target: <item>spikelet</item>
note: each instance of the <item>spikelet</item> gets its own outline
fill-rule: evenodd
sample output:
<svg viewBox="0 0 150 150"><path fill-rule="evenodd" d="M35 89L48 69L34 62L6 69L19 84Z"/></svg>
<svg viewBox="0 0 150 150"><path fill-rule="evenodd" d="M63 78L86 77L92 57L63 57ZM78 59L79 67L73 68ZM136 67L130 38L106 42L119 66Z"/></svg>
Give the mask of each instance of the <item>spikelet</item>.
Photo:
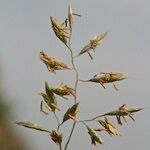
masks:
<svg viewBox="0 0 150 150"><path fill-rule="evenodd" d="M42 92L38 94L41 96L42 96L44 101L51 110L51 111L55 112L56 108L58 110L60 110L57 103L56 98L54 94L51 90L51 89L48 84L49 83L45 82L45 92L47 93L42 93ZM44 106L41 106L41 111L44 112L43 107ZM44 104L40 104L42 105Z"/></svg>
<svg viewBox="0 0 150 150"><path fill-rule="evenodd" d="M69 34L66 27L63 27L64 23L60 23L56 18L52 17L50 17L52 28L56 36L66 45L67 45L67 39L69 38Z"/></svg>
<svg viewBox="0 0 150 150"><path fill-rule="evenodd" d="M54 57L51 57L47 55L44 51L41 51L40 54L40 58L46 66L50 72L54 73L55 74L56 74L56 70L61 70L70 69L66 64Z"/></svg>
<svg viewBox="0 0 150 150"><path fill-rule="evenodd" d="M98 121L105 129L110 136L114 135L118 135L117 136L121 135L115 126L109 121L107 117L104 117L103 121L102 119Z"/></svg>
<svg viewBox="0 0 150 150"><path fill-rule="evenodd" d="M96 143L103 144L104 142L100 136L99 136L95 130L91 128L87 125L84 123L84 124L88 130L88 132L91 138L91 145L92 143L95 147Z"/></svg>
<svg viewBox="0 0 150 150"><path fill-rule="evenodd" d="M100 75L97 74L92 77L91 79L87 80L81 80L79 81L86 82L91 82L100 83L105 90L106 88L104 85L104 84L109 83L110 83L123 80L127 78L121 73L114 73L110 72L106 73L107 72L101 72ZM114 85L113 85L116 90L118 90L116 86Z"/></svg>
<svg viewBox="0 0 150 150"><path fill-rule="evenodd" d="M124 104L117 109L119 110L115 110L111 112L106 113L103 115L101 116L116 116L118 123L118 124L122 125L121 116L123 118L126 123L125 115L126 116L128 116L134 121L133 115L135 114L133 113L143 110L143 108L135 108L137 109L133 108L127 108L125 104Z"/></svg>
<svg viewBox="0 0 150 150"><path fill-rule="evenodd" d="M74 104L71 108L68 109L66 113L65 113L63 118L63 122L68 121L66 120L71 119L75 121L76 121L76 116L78 111L78 107L79 103Z"/></svg>
<svg viewBox="0 0 150 150"><path fill-rule="evenodd" d="M93 59L92 55L90 53L91 49L92 50L95 52L96 47L101 44L103 39L104 39L107 34L107 32L106 32L102 33L102 34L98 36L94 36L89 42L88 44L84 46L80 52L76 57L81 55L85 53L89 53L87 54L89 55L91 59Z"/></svg>
<svg viewBox="0 0 150 150"><path fill-rule="evenodd" d="M73 12L73 11L70 5L68 7L68 19L70 31L71 34L72 32L74 21L74 16L82 16L78 14Z"/></svg>
<svg viewBox="0 0 150 150"><path fill-rule="evenodd" d="M66 99L68 98L64 97L65 96L75 96L75 90L72 88L66 85L63 85L63 82L62 82L59 87L55 88L52 88L52 91L56 94Z"/></svg>
<svg viewBox="0 0 150 150"><path fill-rule="evenodd" d="M63 134L59 131L53 130L50 135L52 140L57 144L61 144L63 139Z"/></svg>

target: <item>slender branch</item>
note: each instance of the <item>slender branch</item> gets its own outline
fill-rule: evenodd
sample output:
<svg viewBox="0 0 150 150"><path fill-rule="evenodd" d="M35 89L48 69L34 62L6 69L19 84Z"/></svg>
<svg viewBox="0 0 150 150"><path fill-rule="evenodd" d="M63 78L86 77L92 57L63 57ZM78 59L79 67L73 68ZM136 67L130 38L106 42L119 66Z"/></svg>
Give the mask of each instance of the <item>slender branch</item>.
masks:
<svg viewBox="0 0 150 150"><path fill-rule="evenodd" d="M59 127L60 126L59 119L56 114L56 112L54 112L54 115L56 119L58 126Z"/></svg>
<svg viewBox="0 0 150 150"><path fill-rule="evenodd" d="M77 99L76 93L77 93L77 86L78 86L79 77L78 76L80 76L78 75L78 71L74 63L74 56L73 56L73 52L70 46L66 45L70 52L70 55L71 55L71 62L76 75L76 80L75 80L75 97L74 97L74 103L76 103L77 100L76 100ZM70 42L69 42L70 43ZM70 44L69 45L70 45Z"/></svg>
<svg viewBox="0 0 150 150"><path fill-rule="evenodd" d="M59 121L59 119L56 114L56 112L53 112L57 122L58 126L57 127L57 131L59 131L59 128L61 124ZM62 146L60 142L59 145L59 150L62 150Z"/></svg>
<svg viewBox="0 0 150 150"><path fill-rule="evenodd" d="M75 88L74 86L75 92L74 102L76 105L77 101L77 89L79 78L78 79L79 74L78 76L78 71L74 63L74 59L73 52L71 48L71 39L72 31L70 34L69 45L70 46L66 45L70 52L71 58L71 62L76 75L75 82ZM76 122L74 122L72 128L68 139L65 145L65 146L64 150L67 150L68 145L70 141L75 128Z"/></svg>
<svg viewBox="0 0 150 150"><path fill-rule="evenodd" d="M65 147L64 150L67 150L68 145L71 139L73 132L75 128L76 122L74 122L72 127L71 132L68 139L66 145L65 143Z"/></svg>
<svg viewBox="0 0 150 150"><path fill-rule="evenodd" d="M77 121L77 123L89 122L94 121L99 118L104 116L106 115L100 115L98 116L97 116L93 118L90 119Z"/></svg>
<svg viewBox="0 0 150 150"><path fill-rule="evenodd" d="M57 128L57 131L59 131L59 129L64 122L63 122L59 124Z"/></svg>
<svg viewBox="0 0 150 150"><path fill-rule="evenodd" d="M59 145L59 150L62 150L62 146L60 142Z"/></svg>

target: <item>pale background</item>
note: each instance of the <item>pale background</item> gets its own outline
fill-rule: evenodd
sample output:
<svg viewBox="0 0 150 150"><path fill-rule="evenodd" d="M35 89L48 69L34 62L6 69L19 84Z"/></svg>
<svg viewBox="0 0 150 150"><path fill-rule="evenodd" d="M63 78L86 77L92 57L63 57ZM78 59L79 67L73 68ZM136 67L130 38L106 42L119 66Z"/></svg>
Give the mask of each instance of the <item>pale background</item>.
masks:
<svg viewBox="0 0 150 150"><path fill-rule="evenodd" d="M72 46L76 55L91 37L105 31L108 31L108 35L101 46L96 49L93 62L86 54L76 59L76 64L80 74L80 78L87 79L97 73L104 71L116 71L124 73L129 79L117 83L120 91L116 92L111 85L107 85L107 91L97 84L87 83L79 83L78 94L78 101L80 101L80 108L79 119L86 119L115 109L122 104L126 103L129 107L145 107L144 111L140 112L135 115L136 123L132 122L132 120L128 119L128 124L118 128L123 137L110 137L105 134L100 134L106 143L103 145L98 145L95 147L90 144L90 138L84 125L77 125L68 150L84 149L87 150L95 149L94 150L102 149L107 150L128 150L132 149L141 150L149 150L150 124L149 116L150 94L149 90L150 76L150 71L149 67L150 61L150 28L150 0L106 0L72 0L71 3L74 10L82 15L82 18L77 18L74 27ZM60 20L62 20L66 17L67 13L68 0L0 0L0 64L2 68L3 84L12 113L10 119L12 122L18 120L24 121L26 120L38 123L49 129L54 129L56 125L56 121L52 114L46 116L39 111L40 98L37 93L44 90L44 82L46 81L56 86L63 80L68 84L73 86L74 80L72 71L66 71L58 72L56 76L48 72L46 68L39 59L39 54L40 50L45 50L49 55L56 56L70 65L70 57L69 53L65 47L55 36L51 28L49 16L54 16ZM17 127L19 134L23 136L26 144L28 144L28 149L37 150L45 150L56 149L55 145L47 135L42 133L19 127ZM58 103L64 112L72 103L72 98L68 102L58 97ZM71 121L67 121L62 128L65 134L65 140L70 130ZM95 123L90 123L90 127L96 127ZM112 119L115 124L116 119Z"/></svg>

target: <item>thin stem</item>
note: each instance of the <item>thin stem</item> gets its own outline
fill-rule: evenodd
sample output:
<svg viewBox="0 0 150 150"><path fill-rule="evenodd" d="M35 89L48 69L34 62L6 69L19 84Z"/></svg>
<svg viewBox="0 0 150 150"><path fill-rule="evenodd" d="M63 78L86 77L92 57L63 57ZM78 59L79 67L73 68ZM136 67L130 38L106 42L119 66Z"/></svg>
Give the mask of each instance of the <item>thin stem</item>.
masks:
<svg viewBox="0 0 150 150"><path fill-rule="evenodd" d="M59 131L59 129L64 122L63 122L59 124L57 128L57 131Z"/></svg>
<svg viewBox="0 0 150 150"><path fill-rule="evenodd" d="M78 71L74 63L74 59L73 52L71 48L71 39L72 31L70 34L69 45L70 46L66 45L70 52L71 58L71 62L76 75L75 80L75 88L74 86L75 92L74 102L76 105L77 101L77 88L79 79L78 76ZM65 146L64 150L67 150L68 145L70 141L75 128L76 122L74 122L72 128L68 139L65 145Z"/></svg>
<svg viewBox="0 0 150 150"><path fill-rule="evenodd" d="M56 112L54 112L54 115L56 119L58 126L59 127L60 126L59 119L56 114Z"/></svg>
<svg viewBox="0 0 150 150"><path fill-rule="evenodd" d="M70 52L71 56L71 62L76 75L75 86L75 92L74 103L76 103L77 95L76 97L78 83L79 79L78 75L78 71L74 63L74 58L72 48L71 50L70 46L66 45Z"/></svg>
<svg viewBox="0 0 150 150"><path fill-rule="evenodd" d="M57 131L59 131L59 128L61 124L59 123L59 119L56 114L56 112L53 112L57 122L58 126L57 127ZM59 145L59 150L62 150L62 146L60 142Z"/></svg>
<svg viewBox="0 0 150 150"><path fill-rule="evenodd" d="M98 116L97 116L93 118L90 119L77 121L77 123L89 122L94 121L98 118L105 116L106 115L100 115Z"/></svg>
<svg viewBox="0 0 150 150"><path fill-rule="evenodd" d="M59 145L59 150L62 150L62 146L60 142Z"/></svg>
<svg viewBox="0 0 150 150"><path fill-rule="evenodd" d="M73 132L75 128L76 122L74 122L72 127L71 132L68 139L66 145L65 143L65 147L64 150L67 150L68 145L71 139Z"/></svg>

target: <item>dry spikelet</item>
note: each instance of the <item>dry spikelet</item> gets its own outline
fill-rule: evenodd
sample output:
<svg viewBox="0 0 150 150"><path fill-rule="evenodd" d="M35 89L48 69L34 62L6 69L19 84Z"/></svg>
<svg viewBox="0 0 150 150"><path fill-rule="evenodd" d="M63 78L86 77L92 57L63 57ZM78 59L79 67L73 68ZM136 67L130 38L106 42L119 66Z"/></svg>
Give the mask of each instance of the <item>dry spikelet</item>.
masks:
<svg viewBox="0 0 150 150"><path fill-rule="evenodd" d="M46 94L41 92L41 93L38 94L41 96L42 96L44 101L51 110L51 111L55 112L56 108L58 110L60 110L57 103L56 98L54 94L51 90L51 89L48 84L49 83L45 82L45 90ZM43 105L41 102L41 111L46 113L43 109Z"/></svg>
<svg viewBox="0 0 150 150"><path fill-rule="evenodd" d="M64 113L63 122L64 122L70 119L74 120L75 122L76 120L76 116L78 111L78 107L79 103L74 104L71 108L69 108L65 114Z"/></svg>
<svg viewBox="0 0 150 150"><path fill-rule="evenodd" d="M72 32L72 29L74 21L73 12L71 6L69 4L68 9L68 20L69 22L70 32Z"/></svg>
<svg viewBox="0 0 150 150"><path fill-rule="evenodd" d="M66 45L67 45L67 40L69 37L69 33L67 32L67 28L62 26L64 25L63 24L65 23L60 23L56 18L52 17L50 17L52 28L56 36Z"/></svg>
<svg viewBox="0 0 150 150"><path fill-rule="evenodd" d="M57 101L54 99L49 99L47 95L46 94L41 92L42 93L38 93L39 95L43 97L44 102L47 104L46 107L46 109L47 107L49 111L50 110L54 112L56 109L59 110L60 110L57 104ZM47 113L43 110L43 103L41 103L41 111L46 114L49 114ZM49 110L49 108L50 108L50 109Z"/></svg>
<svg viewBox="0 0 150 150"><path fill-rule="evenodd" d="M133 114L136 112L143 110L143 108L136 108L138 109L131 108L127 108L125 104L124 104L118 108L119 109L111 112L106 113L103 115L101 116L116 116L118 123L118 124L122 125L121 116L123 118L125 122L126 122L126 121L125 117L128 116L134 121Z"/></svg>
<svg viewBox="0 0 150 150"><path fill-rule="evenodd" d="M127 78L125 77L124 76L122 73L111 73L113 72L107 73L101 72L101 74L99 75L93 75L95 76L88 81L95 82L102 83L105 84L103 83L107 83L123 80Z"/></svg>
<svg viewBox="0 0 150 150"><path fill-rule="evenodd" d="M106 89L104 85L104 84L118 81L126 79L122 73L115 73L109 72L111 73L101 72L100 75L97 74L92 77L91 79L87 80L81 80L79 81L87 82L91 82L100 83L104 89ZM114 88L117 90L118 90L116 86L114 84Z"/></svg>
<svg viewBox="0 0 150 150"><path fill-rule="evenodd" d="M75 90L72 88L66 85L63 85L63 82L62 82L59 87L55 88L52 89L53 92L58 95L64 98L66 97L63 97L68 95L69 96L75 96Z"/></svg>
<svg viewBox="0 0 150 150"><path fill-rule="evenodd" d="M55 111L55 109L60 110L58 107L55 95L54 94L49 86L47 82L45 82L45 91L48 97L48 99L47 103L49 107L50 107L52 111Z"/></svg>
<svg viewBox="0 0 150 150"><path fill-rule="evenodd" d="M122 125L121 116L123 118L125 122L127 122L125 118L125 116L129 116L134 122L136 120L132 117L133 113L130 113L129 109L126 107L126 104L124 104L118 108L118 111L122 114L117 116L116 116L118 123L118 124Z"/></svg>
<svg viewBox="0 0 150 150"><path fill-rule="evenodd" d="M108 117L104 117L104 119L102 120L97 121L105 128L107 132L110 136L115 135L119 136L120 135L121 135L117 129L107 118Z"/></svg>
<svg viewBox="0 0 150 150"><path fill-rule="evenodd" d="M50 131L44 128L37 124L27 121L23 122L16 122L16 124L24 127L36 130L44 132L52 133Z"/></svg>
<svg viewBox="0 0 150 150"><path fill-rule="evenodd" d="M87 54L89 55L91 59L93 59L92 55L90 53L91 49L92 50L95 52L96 47L101 44L103 39L104 39L107 34L107 32L106 32L102 33L102 34L98 36L94 36L87 45L84 46L81 51L76 57L81 55L85 53L89 53Z"/></svg>
<svg viewBox="0 0 150 150"><path fill-rule="evenodd" d="M57 144L61 144L63 139L63 134L59 131L53 130L50 135L52 140Z"/></svg>
<svg viewBox="0 0 150 150"><path fill-rule="evenodd" d="M103 144L104 143L102 139L97 133L94 129L90 128L89 126L84 123L85 126L87 127L89 135L90 135L91 139L91 145L92 143L95 147L96 143Z"/></svg>
<svg viewBox="0 0 150 150"><path fill-rule="evenodd" d="M68 19L70 31L72 33L73 26L74 20L74 16L81 16L81 15L74 13L70 5L68 7Z"/></svg>
<svg viewBox="0 0 150 150"><path fill-rule="evenodd" d="M122 115L126 116L127 114L124 112L118 110L114 110L116 111L112 111L104 114L101 116L111 116ZM128 108L128 111L131 113L133 113L143 110L143 108L135 108L137 109L133 108Z"/></svg>
<svg viewBox="0 0 150 150"><path fill-rule="evenodd" d="M56 70L61 70L70 69L66 64L59 60L54 57L51 57L47 55L44 51L41 51L40 54L40 58L47 67L49 71L56 74Z"/></svg>

